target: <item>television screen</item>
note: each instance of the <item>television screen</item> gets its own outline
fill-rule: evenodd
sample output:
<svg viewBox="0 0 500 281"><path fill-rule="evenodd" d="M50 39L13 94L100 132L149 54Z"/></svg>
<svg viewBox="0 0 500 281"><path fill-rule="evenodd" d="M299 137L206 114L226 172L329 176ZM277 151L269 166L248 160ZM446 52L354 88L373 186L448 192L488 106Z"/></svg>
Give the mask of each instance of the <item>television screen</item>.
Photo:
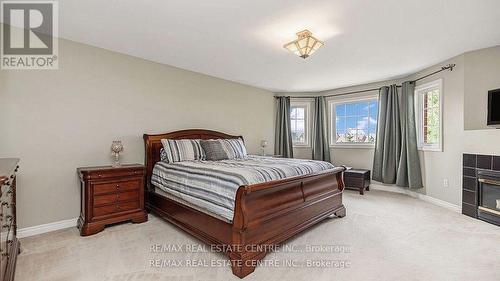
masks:
<svg viewBox="0 0 500 281"><path fill-rule="evenodd" d="M492 125L496 126L500 126L500 89L495 89L497 90L492 90L488 92L488 118L487 125L491 126Z"/></svg>

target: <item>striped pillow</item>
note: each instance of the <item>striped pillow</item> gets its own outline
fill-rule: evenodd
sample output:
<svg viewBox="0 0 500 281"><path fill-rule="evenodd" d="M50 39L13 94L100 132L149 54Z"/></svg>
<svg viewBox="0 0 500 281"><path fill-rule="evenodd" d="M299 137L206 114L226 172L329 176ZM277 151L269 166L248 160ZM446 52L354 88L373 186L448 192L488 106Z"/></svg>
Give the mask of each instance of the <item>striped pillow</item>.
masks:
<svg viewBox="0 0 500 281"><path fill-rule="evenodd" d="M164 157L166 158L165 162L171 163L183 161L198 160L205 160L205 153L202 148L200 144L200 140L196 139L185 139L177 140L165 139L161 140L164 150Z"/></svg>
<svg viewBox="0 0 500 281"><path fill-rule="evenodd" d="M242 139L218 139L221 143L223 148L226 152L229 158L230 159L239 158L243 158L247 156L247 151Z"/></svg>

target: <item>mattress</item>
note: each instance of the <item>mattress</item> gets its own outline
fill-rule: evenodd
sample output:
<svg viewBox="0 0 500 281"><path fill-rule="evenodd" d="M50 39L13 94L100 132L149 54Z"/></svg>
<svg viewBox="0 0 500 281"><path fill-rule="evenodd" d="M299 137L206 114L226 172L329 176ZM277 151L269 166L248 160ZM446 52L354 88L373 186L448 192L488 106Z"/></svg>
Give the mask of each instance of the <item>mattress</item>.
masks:
<svg viewBox="0 0 500 281"><path fill-rule="evenodd" d="M233 220L236 193L239 186L254 184L314 173L334 168L333 164L322 161L269 157L249 155L245 158L215 161L187 161L171 163L161 162L156 163L151 180L153 185L171 199L189 206L210 215L228 222Z"/></svg>

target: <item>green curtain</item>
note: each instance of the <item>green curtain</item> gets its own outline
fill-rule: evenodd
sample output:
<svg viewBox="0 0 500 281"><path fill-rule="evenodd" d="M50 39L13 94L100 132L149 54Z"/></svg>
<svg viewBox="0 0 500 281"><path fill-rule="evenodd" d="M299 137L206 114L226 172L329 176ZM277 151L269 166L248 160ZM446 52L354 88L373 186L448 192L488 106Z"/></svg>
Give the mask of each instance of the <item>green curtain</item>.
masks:
<svg viewBox="0 0 500 281"><path fill-rule="evenodd" d="M328 140L327 125L327 111L326 106L325 97L321 96L319 97L315 97L315 107L313 119L312 144L312 158L315 160L320 160L330 162L330 153Z"/></svg>
<svg viewBox="0 0 500 281"><path fill-rule="evenodd" d="M396 85L387 86L380 89L379 96L379 108L377 134L374 157L373 170L373 179L384 183L393 184L404 187L417 188L423 187L422 184L420 164L417 147L414 104L414 83L410 82L404 82L399 93Z"/></svg>
<svg viewBox="0 0 500 281"><path fill-rule="evenodd" d="M415 103L414 98L415 86L415 82L404 82L401 87L400 110L401 117L400 121L401 127L401 134L402 138L400 159L397 171L396 185L411 188L423 188L419 155L418 152L416 131L415 112Z"/></svg>
<svg viewBox="0 0 500 281"><path fill-rule="evenodd" d="M275 154L280 155L286 158L293 158L293 147L291 133L290 108L290 97L277 97L276 121L275 130Z"/></svg>

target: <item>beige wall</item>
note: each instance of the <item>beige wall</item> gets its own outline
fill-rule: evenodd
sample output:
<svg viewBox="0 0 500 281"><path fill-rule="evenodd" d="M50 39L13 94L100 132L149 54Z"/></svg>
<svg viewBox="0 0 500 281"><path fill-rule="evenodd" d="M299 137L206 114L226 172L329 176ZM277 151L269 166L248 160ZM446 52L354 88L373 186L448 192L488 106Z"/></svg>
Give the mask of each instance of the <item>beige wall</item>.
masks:
<svg viewBox="0 0 500 281"><path fill-rule="evenodd" d="M80 166L109 164L111 160L109 151L112 139L122 139L125 146L122 162L144 162L142 133L158 133L189 128L207 128L244 136L250 152L258 153L261 138L269 140L269 151L273 144L273 123L274 101L273 94L267 91L151 62L60 39L59 71L0 71L0 157L18 157L22 159L19 177L18 208L18 223L21 228L78 217L80 207L79 187L75 170Z"/></svg>
<svg viewBox="0 0 500 281"><path fill-rule="evenodd" d="M487 129L496 130L487 126L487 105L488 91L500 88L500 46L499 46L466 53L464 57L466 67L465 70L465 79L464 84L465 88L464 119L464 124L465 130L478 130Z"/></svg>

